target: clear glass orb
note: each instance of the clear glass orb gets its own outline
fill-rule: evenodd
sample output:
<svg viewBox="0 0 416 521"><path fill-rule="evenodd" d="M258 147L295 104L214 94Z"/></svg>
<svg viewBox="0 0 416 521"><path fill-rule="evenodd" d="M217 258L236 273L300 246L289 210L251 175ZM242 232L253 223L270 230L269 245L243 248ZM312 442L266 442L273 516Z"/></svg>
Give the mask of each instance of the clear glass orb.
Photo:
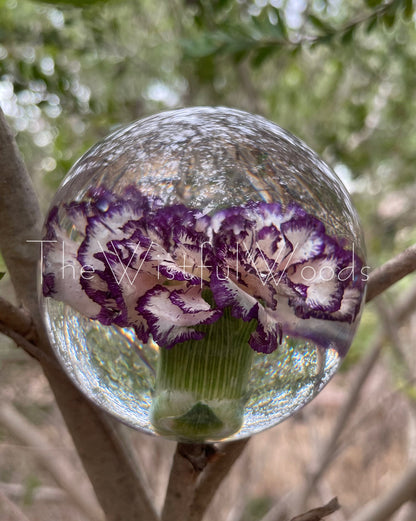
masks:
<svg viewBox="0 0 416 521"><path fill-rule="evenodd" d="M203 442L244 438L281 422L316 396L337 370L352 341L359 319L367 280L361 226L347 192L333 171L301 141L262 117L226 108L191 108L157 114L120 129L89 150L71 169L55 196L45 224L42 271L42 297L45 320L56 355L75 384L98 405L135 429L186 442Z"/></svg>

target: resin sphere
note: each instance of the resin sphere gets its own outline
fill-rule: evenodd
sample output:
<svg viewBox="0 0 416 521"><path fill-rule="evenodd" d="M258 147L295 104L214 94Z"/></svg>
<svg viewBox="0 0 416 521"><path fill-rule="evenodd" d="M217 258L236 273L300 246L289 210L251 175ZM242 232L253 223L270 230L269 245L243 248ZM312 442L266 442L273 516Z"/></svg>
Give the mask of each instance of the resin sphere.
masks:
<svg viewBox="0 0 416 521"><path fill-rule="evenodd" d="M332 170L298 139L261 117L225 108L192 108L158 114L122 128L89 150L73 167L58 190L46 220L43 247L42 297L48 332L59 359L76 385L94 402L132 427L178 440L193 442L235 439L248 436L281 422L317 395L337 369L352 342L363 301L366 277L361 226L345 188Z"/></svg>

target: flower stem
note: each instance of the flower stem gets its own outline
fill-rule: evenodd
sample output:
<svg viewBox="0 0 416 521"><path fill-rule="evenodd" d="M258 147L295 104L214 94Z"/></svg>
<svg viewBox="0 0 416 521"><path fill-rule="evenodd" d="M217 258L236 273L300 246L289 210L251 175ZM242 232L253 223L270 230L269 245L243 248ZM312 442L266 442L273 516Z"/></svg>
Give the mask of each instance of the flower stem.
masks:
<svg viewBox="0 0 416 521"><path fill-rule="evenodd" d="M190 341L179 344L168 350L161 347L157 369L155 394L152 405L151 417L153 425L159 433L181 441L212 441L227 437L239 430L243 421L244 407L247 397L247 386L253 353L248 344L249 337L256 325L255 321L244 322L231 316L227 309L221 319L205 328L206 334L204 340Z"/></svg>

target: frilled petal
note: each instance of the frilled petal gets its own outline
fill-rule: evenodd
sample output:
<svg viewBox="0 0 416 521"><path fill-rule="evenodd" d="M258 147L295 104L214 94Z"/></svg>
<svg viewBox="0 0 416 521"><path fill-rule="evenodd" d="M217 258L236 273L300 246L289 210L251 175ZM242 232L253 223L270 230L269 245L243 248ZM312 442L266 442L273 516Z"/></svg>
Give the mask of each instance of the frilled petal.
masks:
<svg viewBox="0 0 416 521"><path fill-rule="evenodd" d="M275 226L271 225L269 226L265 226L259 229L256 235L255 249L258 253L257 257L259 257L263 260L264 268L270 267L270 263L266 259L270 260L274 259L274 263L279 262L289 253L289 247L285 242L279 230ZM261 265L257 267L261 270ZM282 246L286 247L283 250Z"/></svg>
<svg viewBox="0 0 416 521"><path fill-rule="evenodd" d="M312 259L321 254L325 248L326 240L325 228L322 222L310 215L294 218L282 223L281 230L285 238L291 243L292 248L288 265L290 265Z"/></svg>
<svg viewBox="0 0 416 521"><path fill-rule="evenodd" d="M287 299L279 299L279 309L274 311L266 310L269 316L269 320L273 320L281 325L283 337L288 336L302 340L306 339L315 343L323 349L336 349L342 357L345 355L354 335L354 330L348 322L344 321L339 322L330 320L323 321L318 318L311 317L306 320L295 315Z"/></svg>
<svg viewBox="0 0 416 521"><path fill-rule="evenodd" d="M193 326L204 324L209 324L217 320L221 314L221 311L211 309L209 305L201 296L200 289L194 286L187 290L178 289L171 291L165 287L158 285L149 290L138 302L136 309L147 320L153 339L160 345L166 348L170 348L177 343L193 339L200 339L204 336L203 332L195 330Z"/></svg>
<svg viewBox="0 0 416 521"><path fill-rule="evenodd" d="M237 318L247 321L257 317L259 305L257 299L247 292L243 290L227 276L222 273L214 272L211 276L211 281L210 286L216 303L219 308L223 309L227 307L231 307L232 315Z"/></svg>
<svg viewBox="0 0 416 521"><path fill-rule="evenodd" d="M216 236L233 236L238 240L242 240L248 236L251 228L254 228L255 224L254 216L251 213L246 207L231 207L229 208L223 209L214 214L214 215L211 219L210 227Z"/></svg>
<svg viewBox="0 0 416 521"><path fill-rule="evenodd" d="M57 241L53 248L49 248L48 256L45 262L43 274L43 291L45 296L51 296L56 299L65 302L84 315L91 318L95 318L100 309L88 296L84 291L80 283L80 266L76 258L76 245L67 240L63 242Z"/></svg>
<svg viewBox="0 0 416 521"><path fill-rule="evenodd" d="M344 289L339 309L331 313L327 313L316 311L310 315L321 319L341 322L345 322L351 324L354 322L361 308L362 302L362 292L357 288L348 287Z"/></svg>
<svg viewBox="0 0 416 521"><path fill-rule="evenodd" d="M272 316L261 306L258 313L258 325L256 330L250 335L249 344L253 350L266 354L273 352L282 343L282 324Z"/></svg>
<svg viewBox="0 0 416 521"><path fill-rule="evenodd" d="M201 230L197 232L193 229L188 229L182 226L174 229L173 240L173 244L171 248L171 255L176 265L180 267L185 274L185 280L195 284L200 284L202 280L209 281L209 270L212 265L212 260L213 256L212 247L205 232ZM194 226L197 227L197 222Z"/></svg>
<svg viewBox="0 0 416 521"><path fill-rule="evenodd" d="M344 290L345 284L338 279L338 274L342 266L339 259L334 256L329 257L325 256L320 256L312 260L293 266L287 272L289 280L293 285L297 295L290 301L298 314L304 318L308 318L311 311L333 312L339 310Z"/></svg>
<svg viewBox="0 0 416 521"><path fill-rule="evenodd" d="M353 323L359 311L365 284L359 279L361 260L347 248L344 241L328 236L323 222L293 203L284 208L278 203L249 202L245 205L221 210L211 217L183 205L164 206L159 198L142 195L137 189L129 187L120 196L102 188L91 188L83 202L74 202L51 211L47 223L44 262L44 294L66 302L87 316L98 320L104 324L135 328L139 338L146 341L150 333L161 346L168 348L181 341L203 338L203 332L196 326L213 322L218 319L226 308L230 308L232 315L245 321L257 320L257 327L250 337L250 347L259 352L268 353L276 349L285 334L311 339L325 346L331 341L318 331L322 319L334 323ZM64 255L66 272L73 269L79 276L70 284L60 277ZM58 226L58 215L73 224L70 236ZM216 306L214 310L202 297L202 290L211 290Z"/></svg>
<svg viewBox="0 0 416 521"><path fill-rule="evenodd" d="M86 294L81 287L80 281L84 273L77 260L77 253L78 243L70 239L58 224L58 208L54 207L50 213L46 225L46 233L44 238L43 251L43 276L42 287L44 296L50 296L58 300L65 302L81 313L88 317L92 318L96 316L100 309Z"/></svg>

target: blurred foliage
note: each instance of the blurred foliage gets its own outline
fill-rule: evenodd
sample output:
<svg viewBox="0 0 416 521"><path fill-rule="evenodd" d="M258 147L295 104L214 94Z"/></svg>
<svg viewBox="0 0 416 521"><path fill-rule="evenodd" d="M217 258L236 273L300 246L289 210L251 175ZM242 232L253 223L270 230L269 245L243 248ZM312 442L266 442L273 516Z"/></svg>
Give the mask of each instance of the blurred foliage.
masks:
<svg viewBox="0 0 416 521"><path fill-rule="evenodd" d="M24 495L22 499L22 503L26 506L32 504L34 500L34 495L37 489L41 484L41 482L37 476L31 474L27 476L24 484L25 490Z"/></svg>
<svg viewBox="0 0 416 521"><path fill-rule="evenodd" d="M175 0L160 2L149 0L104 1L0 0L0 104L16 130L18 141L45 205L68 169L87 148L119 125L161 110L190 105L227 105L262 114L302 138L334 167L351 192L364 224L369 254L368 264L375 267L416 241L416 187L414 166L416 158L416 83L415 79L416 61L415 4L410 0L367 0L348 2L332 0ZM375 324L372 314L365 317L357 343L365 345Z"/></svg>
<svg viewBox="0 0 416 521"><path fill-rule="evenodd" d="M262 519L267 513L273 505L273 499L267 496L262 496L258 497L249 499L246 506L241 518L241 521L257 521Z"/></svg>

